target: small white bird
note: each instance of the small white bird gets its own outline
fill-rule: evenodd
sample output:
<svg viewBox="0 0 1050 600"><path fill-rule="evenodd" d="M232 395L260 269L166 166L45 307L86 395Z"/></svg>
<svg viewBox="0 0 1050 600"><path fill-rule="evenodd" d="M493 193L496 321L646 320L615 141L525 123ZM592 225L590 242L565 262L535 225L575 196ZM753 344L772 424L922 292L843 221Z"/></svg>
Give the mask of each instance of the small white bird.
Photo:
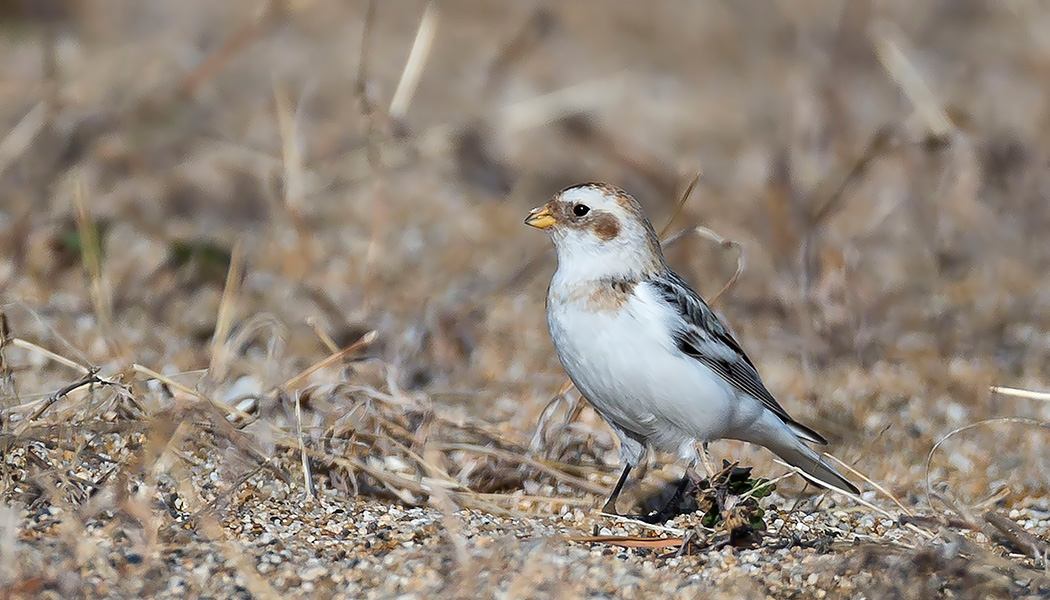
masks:
<svg viewBox="0 0 1050 600"><path fill-rule="evenodd" d="M603 183L587 183L563 189L545 205L531 210L524 223L548 232L556 247L558 266L548 289L546 308L550 334L561 363L575 386L617 433L625 467L603 511L616 515L616 501L630 471L651 447L690 459L690 473L700 456L696 445L720 439L737 439L764 446L815 481L857 493L857 488L804 443L828 444L821 435L792 419L765 387L753 363L700 296L668 267L653 227L634 198L618 188Z"/></svg>

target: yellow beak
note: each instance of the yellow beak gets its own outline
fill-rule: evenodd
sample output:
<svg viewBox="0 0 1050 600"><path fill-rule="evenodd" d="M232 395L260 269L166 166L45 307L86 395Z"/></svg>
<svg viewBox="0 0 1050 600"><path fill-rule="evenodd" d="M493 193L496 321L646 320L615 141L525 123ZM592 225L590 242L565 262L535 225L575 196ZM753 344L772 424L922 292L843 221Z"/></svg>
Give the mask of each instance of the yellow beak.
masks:
<svg viewBox="0 0 1050 600"><path fill-rule="evenodd" d="M541 206L531 210L523 222L527 225L541 229L545 229L554 225L555 220L551 212L547 206Z"/></svg>

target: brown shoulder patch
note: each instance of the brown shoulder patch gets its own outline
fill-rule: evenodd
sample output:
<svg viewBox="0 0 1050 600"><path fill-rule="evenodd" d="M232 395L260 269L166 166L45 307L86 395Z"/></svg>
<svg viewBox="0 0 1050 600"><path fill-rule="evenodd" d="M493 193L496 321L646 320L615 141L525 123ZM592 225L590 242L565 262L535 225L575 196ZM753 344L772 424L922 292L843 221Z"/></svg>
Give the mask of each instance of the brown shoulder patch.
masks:
<svg viewBox="0 0 1050 600"><path fill-rule="evenodd" d="M570 292L560 296L559 300L573 304L582 304L589 310L600 312L618 311L629 300L637 282L621 279L606 279L574 286Z"/></svg>
<svg viewBox="0 0 1050 600"><path fill-rule="evenodd" d="M636 283L632 281L616 279L612 280L604 280L594 283L586 300L588 308L598 311L617 311L628 301Z"/></svg>
<svg viewBox="0 0 1050 600"><path fill-rule="evenodd" d="M617 218L610 214L602 214L594 220L594 230L596 235L603 241L610 241L619 235L621 227Z"/></svg>

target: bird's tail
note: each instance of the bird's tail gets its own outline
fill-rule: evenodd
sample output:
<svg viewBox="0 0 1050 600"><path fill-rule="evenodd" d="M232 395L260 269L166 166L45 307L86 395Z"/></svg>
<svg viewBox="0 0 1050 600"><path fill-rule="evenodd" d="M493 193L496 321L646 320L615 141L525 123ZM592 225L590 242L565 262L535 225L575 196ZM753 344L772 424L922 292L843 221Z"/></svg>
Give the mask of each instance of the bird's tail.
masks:
<svg viewBox="0 0 1050 600"><path fill-rule="evenodd" d="M806 475L807 480L821 487L832 486L859 495L859 489L829 464L827 460L799 439L793 435L779 436L778 444L766 444L768 448L789 464L797 468Z"/></svg>

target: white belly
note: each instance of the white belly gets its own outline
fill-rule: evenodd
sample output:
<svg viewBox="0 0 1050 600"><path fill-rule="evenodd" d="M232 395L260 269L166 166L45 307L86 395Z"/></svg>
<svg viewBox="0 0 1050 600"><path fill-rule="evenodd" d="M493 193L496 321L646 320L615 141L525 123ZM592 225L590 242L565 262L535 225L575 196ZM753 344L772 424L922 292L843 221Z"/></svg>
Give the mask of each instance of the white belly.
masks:
<svg viewBox="0 0 1050 600"><path fill-rule="evenodd" d="M746 396L741 398L726 381L699 362L681 353L674 344L668 324L672 310L654 297L646 286L639 285L631 299L617 309L597 313L583 303L560 300L553 283L548 309L548 320L553 342L564 368L576 386L604 418L655 448L685 455L692 451L692 443L731 437L748 428L761 413L761 404Z"/></svg>

